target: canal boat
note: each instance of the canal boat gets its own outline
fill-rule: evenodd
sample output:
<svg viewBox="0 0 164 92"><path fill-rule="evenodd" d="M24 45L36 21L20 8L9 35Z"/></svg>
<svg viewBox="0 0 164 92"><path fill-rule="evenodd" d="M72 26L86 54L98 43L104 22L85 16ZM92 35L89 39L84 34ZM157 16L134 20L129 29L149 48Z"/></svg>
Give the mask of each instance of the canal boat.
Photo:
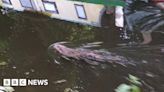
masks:
<svg viewBox="0 0 164 92"><path fill-rule="evenodd" d="M74 22L84 24L95 26L99 27L102 26L102 18L106 11L106 7L110 8L108 9L113 9L109 7L111 7L115 6L122 7L125 4L124 1L118 0L0 0L0 5L5 8L11 8L18 11L22 11L26 10L31 11L35 11L40 12L49 16L52 18L60 19L62 20ZM122 18L121 17L121 21L123 21L123 15L124 14L120 13ZM107 21L112 21L109 19L107 19ZM119 8L118 11L121 11L119 10L123 8ZM119 18L116 20L120 21ZM117 25L119 23L116 23L116 27ZM121 27L123 24L122 22ZM117 13L116 15L118 15ZM116 17L117 19L117 16Z"/></svg>

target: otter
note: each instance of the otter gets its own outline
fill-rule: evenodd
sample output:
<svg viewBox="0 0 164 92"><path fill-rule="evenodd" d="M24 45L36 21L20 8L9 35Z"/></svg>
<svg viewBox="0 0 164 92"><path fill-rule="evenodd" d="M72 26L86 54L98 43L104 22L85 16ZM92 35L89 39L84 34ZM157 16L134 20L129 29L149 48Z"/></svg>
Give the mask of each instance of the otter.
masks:
<svg viewBox="0 0 164 92"><path fill-rule="evenodd" d="M49 49L53 50L53 52L56 52L60 54L65 57L69 58L73 58L73 59L85 61L85 62L90 64L93 65L99 65L101 63L114 63L119 64L125 66L128 64L131 64L128 59L120 55L117 55L117 54L106 51L100 50L93 50L78 48L70 48L66 46L62 45L67 42L58 42L56 43L55 43L49 46Z"/></svg>

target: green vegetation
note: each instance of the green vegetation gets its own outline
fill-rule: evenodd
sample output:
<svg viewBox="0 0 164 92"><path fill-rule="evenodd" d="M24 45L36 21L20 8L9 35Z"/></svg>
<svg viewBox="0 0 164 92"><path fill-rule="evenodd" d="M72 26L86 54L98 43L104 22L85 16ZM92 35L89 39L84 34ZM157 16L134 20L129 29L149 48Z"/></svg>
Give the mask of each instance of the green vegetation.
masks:
<svg viewBox="0 0 164 92"><path fill-rule="evenodd" d="M94 31L92 30L93 28L89 26L81 26L77 25L73 27L72 27L70 31L71 31L69 36L67 38L68 41L75 42L89 41L93 39L94 39Z"/></svg>
<svg viewBox="0 0 164 92"><path fill-rule="evenodd" d="M36 34L39 38L40 39L41 39L43 43L46 47L53 43L53 42L62 41L80 42L87 41L92 41L94 39L95 35L93 29L94 31L94 27L89 26L85 25L82 25L75 23L68 22L60 20L54 19L53 20L45 16L36 15L35 13L27 12L19 13L21 12L15 13L10 13L8 16L14 21L13 25L14 25L13 29L14 31L14 35L20 33L25 30L23 29L29 30L25 32L32 32ZM20 26L20 25L24 25L25 26ZM38 18L35 17L37 16ZM62 24L62 28L61 26Z"/></svg>
<svg viewBox="0 0 164 92"><path fill-rule="evenodd" d="M8 47L8 42L4 40L0 40L0 66L4 66L7 65L7 56L8 58L7 52L9 45Z"/></svg>
<svg viewBox="0 0 164 92"><path fill-rule="evenodd" d="M4 40L0 40L0 52L4 52L8 47L8 42Z"/></svg>
<svg viewBox="0 0 164 92"><path fill-rule="evenodd" d="M124 84L126 83L120 84L117 88L116 90L115 88L115 92L141 92L141 90L139 86L142 86L142 82L141 84L140 79L132 75L129 75L128 81L129 79L130 84Z"/></svg>

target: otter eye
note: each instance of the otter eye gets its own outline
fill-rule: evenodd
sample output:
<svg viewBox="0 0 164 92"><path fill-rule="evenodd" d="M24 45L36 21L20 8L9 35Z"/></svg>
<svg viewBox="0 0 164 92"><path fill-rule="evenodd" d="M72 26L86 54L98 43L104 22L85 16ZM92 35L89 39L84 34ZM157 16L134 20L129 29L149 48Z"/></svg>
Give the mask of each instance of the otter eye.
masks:
<svg viewBox="0 0 164 92"><path fill-rule="evenodd" d="M57 45L56 47L60 49L60 46Z"/></svg>

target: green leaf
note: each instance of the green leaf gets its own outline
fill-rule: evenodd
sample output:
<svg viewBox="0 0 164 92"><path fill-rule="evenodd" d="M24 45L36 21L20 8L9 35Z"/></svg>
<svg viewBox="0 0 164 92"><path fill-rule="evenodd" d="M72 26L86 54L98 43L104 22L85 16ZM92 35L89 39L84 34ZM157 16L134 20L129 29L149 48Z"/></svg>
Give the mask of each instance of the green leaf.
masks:
<svg viewBox="0 0 164 92"><path fill-rule="evenodd" d="M143 84L139 81L140 79L139 78L130 74L128 79L129 79L130 82L136 85L141 85Z"/></svg>
<svg viewBox="0 0 164 92"><path fill-rule="evenodd" d="M10 87L5 87L5 91L7 92L11 92L15 91L14 88Z"/></svg>
<svg viewBox="0 0 164 92"><path fill-rule="evenodd" d="M130 92L131 86L130 86L126 84L120 84L117 88L116 90L115 88L115 92Z"/></svg>
<svg viewBox="0 0 164 92"><path fill-rule="evenodd" d="M141 92L140 88L138 86L134 85L132 85L131 88L131 92Z"/></svg>
<svg viewBox="0 0 164 92"><path fill-rule="evenodd" d="M129 75L129 79L139 81L137 80L141 80L139 78L130 74Z"/></svg>
<svg viewBox="0 0 164 92"><path fill-rule="evenodd" d="M8 87L0 86L0 90L5 90L3 91L5 92L11 92L15 91L13 87ZM1 92L2 91L0 91L0 92Z"/></svg>

